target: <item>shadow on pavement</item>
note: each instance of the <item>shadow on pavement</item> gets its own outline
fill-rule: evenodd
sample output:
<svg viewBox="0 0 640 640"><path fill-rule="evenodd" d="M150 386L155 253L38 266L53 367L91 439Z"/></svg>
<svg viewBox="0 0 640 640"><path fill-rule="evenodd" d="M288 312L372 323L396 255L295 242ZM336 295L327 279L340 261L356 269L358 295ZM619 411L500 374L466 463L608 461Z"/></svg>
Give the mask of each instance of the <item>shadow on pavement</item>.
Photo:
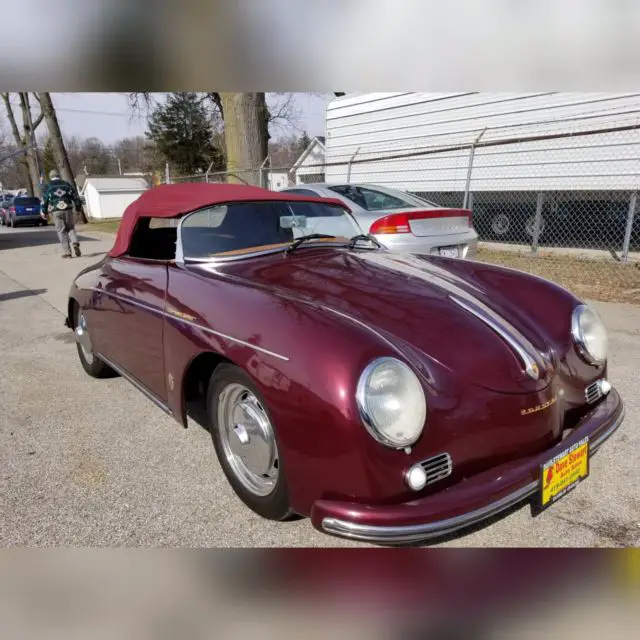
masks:
<svg viewBox="0 0 640 640"><path fill-rule="evenodd" d="M58 244L57 232L53 229L46 228L31 231L21 230L13 230L0 232L0 250L49 245ZM79 234L78 237L80 243L87 242L98 241L98 239Z"/></svg>
<svg viewBox="0 0 640 640"><path fill-rule="evenodd" d="M0 293L0 302L18 299L27 297L32 296L38 296L43 294L47 292L47 289L39 289L31 290L25 289L21 290L7 293Z"/></svg>

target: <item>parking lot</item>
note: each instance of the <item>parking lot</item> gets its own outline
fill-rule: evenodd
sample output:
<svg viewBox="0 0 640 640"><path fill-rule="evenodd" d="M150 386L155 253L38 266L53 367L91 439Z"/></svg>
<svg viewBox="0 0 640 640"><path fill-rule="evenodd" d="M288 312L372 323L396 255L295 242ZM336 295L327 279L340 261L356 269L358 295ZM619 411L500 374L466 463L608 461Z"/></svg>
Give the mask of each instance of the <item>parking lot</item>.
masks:
<svg viewBox="0 0 640 640"><path fill-rule="evenodd" d="M360 545L320 534L305 519L288 523L273 523L259 518L245 507L230 489L216 460L209 434L195 424L186 431L122 379L95 380L86 375L79 364L71 332L63 326L67 292L73 276L82 268L99 260L114 242L111 234L81 231L83 258L61 261L53 228L0 229L0 546L96 546L137 545L182 547L351 546ZM594 302L610 332L610 378L627 403L626 423L592 460L590 478L553 507L533 520L526 505L473 532L438 542L443 546L630 546L640 544L640 471L637 464L640 436L638 366L640 362L640 306Z"/></svg>

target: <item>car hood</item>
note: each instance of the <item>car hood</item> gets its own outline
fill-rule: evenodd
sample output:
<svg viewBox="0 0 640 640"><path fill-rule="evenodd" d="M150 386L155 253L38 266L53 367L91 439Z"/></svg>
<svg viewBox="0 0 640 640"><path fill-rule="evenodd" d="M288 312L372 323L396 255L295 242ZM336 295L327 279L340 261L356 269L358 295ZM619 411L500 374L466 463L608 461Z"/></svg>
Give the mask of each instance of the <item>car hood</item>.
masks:
<svg viewBox="0 0 640 640"><path fill-rule="evenodd" d="M418 357L446 368L459 380L476 384L495 391L510 393L528 393L542 390L548 384L553 373L553 348L527 319L525 311L511 303L496 289L470 278L462 278L446 268L446 262L385 252L314 249L302 250L285 258L238 262L215 272L258 286L265 286L277 294L295 298L318 307L318 313L329 313L346 321L376 332L410 357ZM531 374L526 372L527 360Z"/></svg>

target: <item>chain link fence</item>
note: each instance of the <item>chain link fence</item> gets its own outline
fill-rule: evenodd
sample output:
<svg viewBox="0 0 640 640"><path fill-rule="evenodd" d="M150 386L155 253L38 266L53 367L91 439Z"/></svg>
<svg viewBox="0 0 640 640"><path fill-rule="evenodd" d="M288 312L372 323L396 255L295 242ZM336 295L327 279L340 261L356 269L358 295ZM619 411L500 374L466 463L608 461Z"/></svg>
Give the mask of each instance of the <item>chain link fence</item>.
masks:
<svg viewBox="0 0 640 640"><path fill-rule="evenodd" d="M345 150L342 162L328 161L323 168L330 183L349 182L383 186L406 191L443 207L470 209L479 241L478 260L523 270L554 281L582 297L640 303L640 127L640 113L632 119L593 131L583 122L563 123L564 130L548 129L535 136L508 136L506 130L492 131L485 129L465 143L419 148L403 154L360 148L350 155Z"/></svg>

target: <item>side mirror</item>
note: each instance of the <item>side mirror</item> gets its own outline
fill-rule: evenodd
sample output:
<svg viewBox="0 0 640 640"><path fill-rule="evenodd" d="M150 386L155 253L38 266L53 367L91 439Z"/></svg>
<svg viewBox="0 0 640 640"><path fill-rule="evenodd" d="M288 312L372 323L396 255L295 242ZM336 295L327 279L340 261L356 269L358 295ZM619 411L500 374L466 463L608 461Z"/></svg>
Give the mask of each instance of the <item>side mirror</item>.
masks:
<svg viewBox="0 0 640 640"><path fill-rule="evenodd" d="M302 215L296 216L280 216L280 227L283 229L305 229L307 226L307 220L306 216Z"/></svg>

